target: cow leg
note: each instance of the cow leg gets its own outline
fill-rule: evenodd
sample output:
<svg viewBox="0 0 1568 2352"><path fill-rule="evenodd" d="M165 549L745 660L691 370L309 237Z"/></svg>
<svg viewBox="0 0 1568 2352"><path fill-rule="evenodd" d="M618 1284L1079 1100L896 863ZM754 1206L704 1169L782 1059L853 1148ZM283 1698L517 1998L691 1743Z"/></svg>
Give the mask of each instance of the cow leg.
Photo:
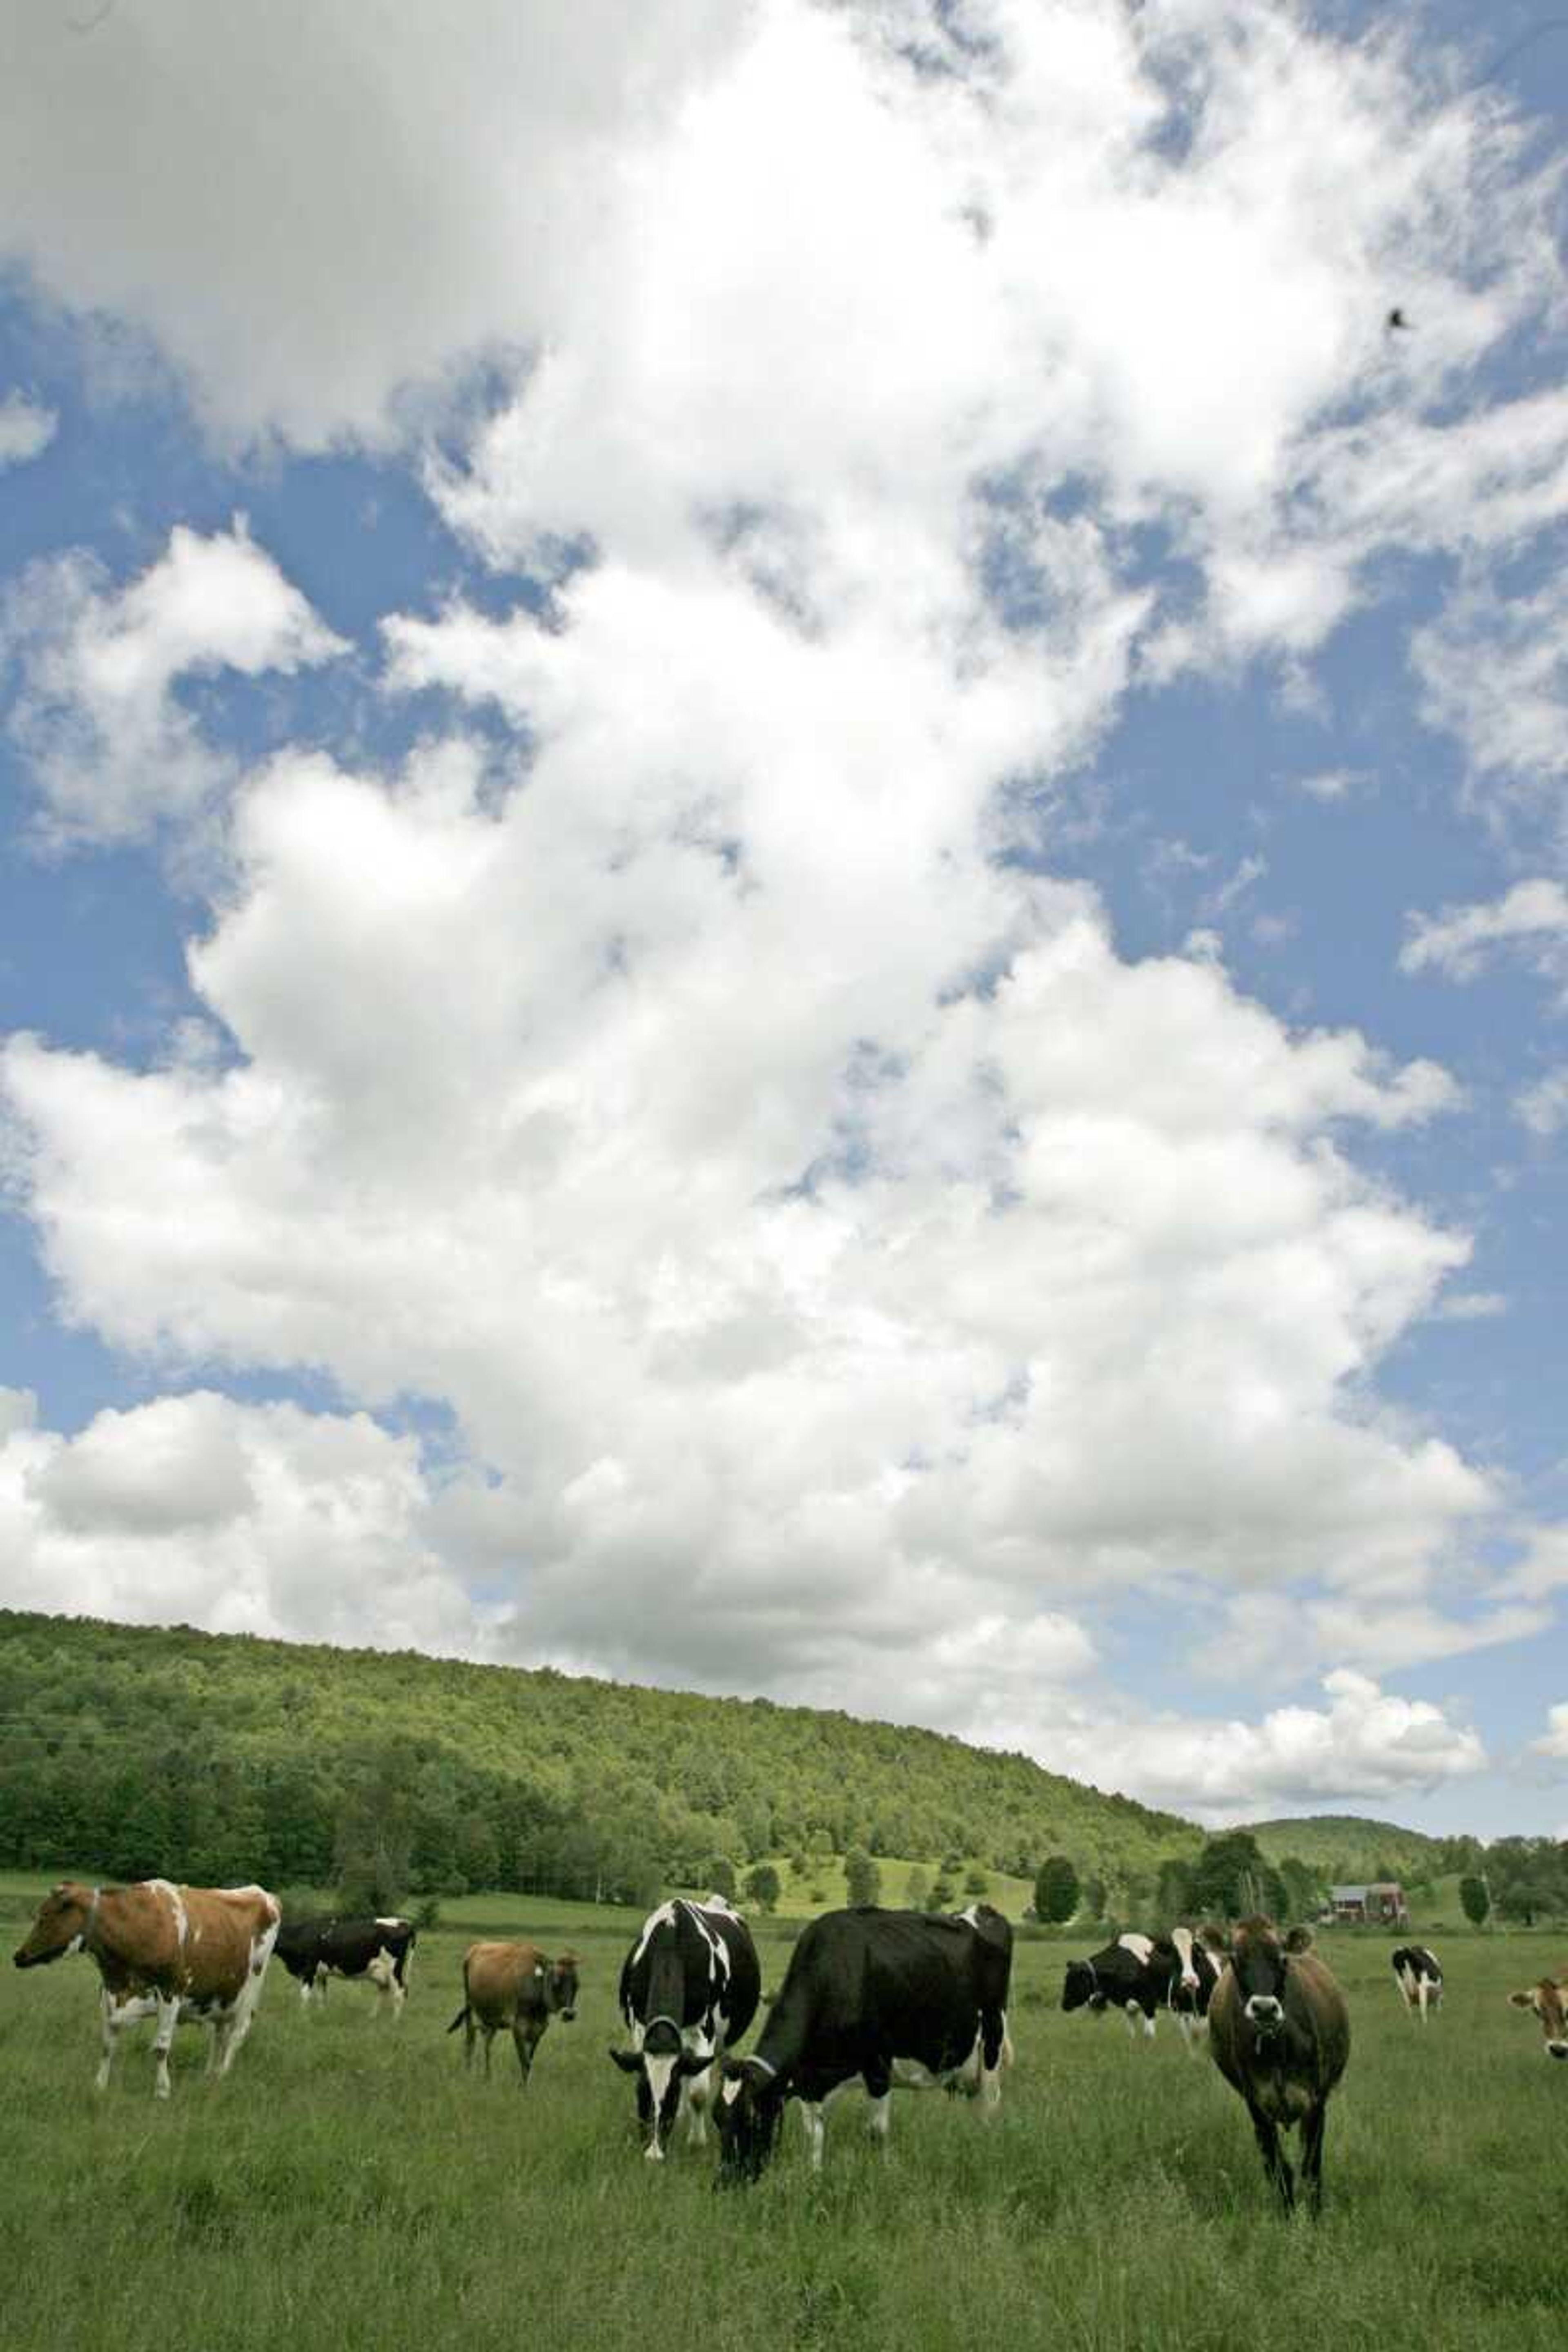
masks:
<svg viewBox="0 0 1568 2352"><path fill-rule="evenodd" d="M1000 2009L983 2012L981 2021L981 2071L980 2092L982 2118L987 2122L994 2117L1000 2105L1002 2092L1001 2075L1008 2047L1005 2012Z"/></svg>
<svg viewBox="0 0 1568 2352"><path fill-rule="evenodd" d="M685 2111L688 2118L688 2141L695 2148L706 2147L707 2141L707 2112L710 2104L715 2080L715 2068L710 2065L700 2074L687 2078Z"/></svg>
<svg viewBox="0 0 1568 2352"><path fill-rule="evenodd" d="M95 2078L96 2089L103 2092L109 2086L117 2043L117 2030L114 2009L106 1988L100 1994L100 2018L101 2060Z"/></svg>
<svg viewBox="0 0 1568 2352"><path fill-rule="evenodd" d="M1294 2210L1294 2173L1282 2147L1279 2130L1272 2120L1249 2101L1249 2107L1258 2145L1268 2174L1278 2190L1285 2211L1289 2214Z"/></svg>
<svg viewBox="0 0 1568 2352"><path fill-rule="evenodd" d="M491 2077L492 2041L495 2029L487 2024L483 2027L484 2038L483 2051L484 2063L484 2078L488 2082Z"/></svg>
<svg viewBox="0 0 1568 2352"><path fill-rule="evenodd" d="M890 2119L891 2094L891 2069L889 2061L883 2057L863 2069L862 2078L869 2103L867 2125L868 2134L876 2144L886 2153Z"/></svg>
<svg viewBox="0 0 1568 2352"><path fill-rule="evenodd" d="M167 2100L171 2095L169 2055L178 2021L180 2003L178 1997L167 2000L160 1994L157 1998L158 2022L154 2046L155 2070L155 2097Z"/></svg>
<svg viewBox="0 0 1568 2352"><path fill-rule="evenodd" d="M531 2072L534 2052L534 2040L521 2022L514 2022L511 2030L521 2071L520 2089L526 2090Z"/></svg>
<svg viewBox="0 0 1568 2352"><path fill-rule="evenodd" d="M1302 2154L1301 2160L1301 2177L1306 2188L1310 2212L1315 2218L1321 2213L1322 2201L1321 2173L1322 2153L1326 2122L1326 2100L1322 2100L1308 2110L1301 2122Z"/></svg>
<svg viewBox="0 0 1568 2352"><path fill-rule="evenodd" d="M1130 2038L1135 2040L1137 2035L1138 2022L1142 2013L1139 2004L1134 2000L1128 2000L1124 2005L1124 2012Z"/></svg>
<svg viewBox="0 0 1568 2352"><path fill-rule="evenodd" d="M823 2167L825 2130L823 2106L821 2103L802 2100L801 2112L807 2146L810 2167L814 2172L820 2172Z"/></svg>

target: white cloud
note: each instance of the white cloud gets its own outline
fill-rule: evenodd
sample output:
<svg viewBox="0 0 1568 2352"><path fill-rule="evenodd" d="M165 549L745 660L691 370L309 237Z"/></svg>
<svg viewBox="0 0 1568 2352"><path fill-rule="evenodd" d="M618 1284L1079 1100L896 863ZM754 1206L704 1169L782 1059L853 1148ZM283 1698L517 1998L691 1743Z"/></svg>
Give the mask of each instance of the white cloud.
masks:
<svg viewBox="0 0 1568 2352"><path fill-rule="evenodd" d="M1551 1706L1548 1711L1548 1731L1530 1743L1533 1751L1555 1759L1568 1762L1568 1702Z"/></svg>
<svg viewBox="0 0 1568 2352"><path fill-rule="evenodd" d="M105 1411L73 1439L17 1420L0 1438L0 1548L8 1604L133 1622L195 1622L214 1630L449 1652L478 1646L477 1619L468 1595L421 1532L427 1498L414 1442L390 1437L363 1414L309 1413L291 1404L246 1406L199 1390L124 1411Z"/></svg>
<svg viewBox="0 0 1568 2352"><path fill-rule="evenodd" d="M16 391L0 399L0 472L12 466L27 463L42 453L54 437L58 428L57 414Z"/></svg>
<svg viewBox="0 0 1568 2352"><path fill-rule="evenodd" d="M121 841L143 836L163 819L192 817L237 771L205 738L174 691L182 680L225 671L251 676L320 663L346 649L250 538L241 517L229 533L206 538L177 526L162 558L128 586L113 591L90 562L73 554L34 567L9 591L0 628L0 644L20 662L21 682L9 723L10 732L27 758L43 802L40 829L52 841Z"/></svg>
<svg viewBox="0 0 1568 2352"><path fill-rule="evenodd" d="M1534 1134L1544 1139L1559 1132L1568 1121L1568 1067L1558 1066L1516 1095L1513 1108L1523 1124Z"/></svg>
<svg viewBox="0 0 1568 2352"><path fill-rule="evenodd" d="M1459 737L1474 773L1537 794L1568 774L1568 590L1556 575L1536 595L1504 594L1490 583L1463 589L1451 598L1438 620L1413 634L1410 656L1424 690L1422 715L1427 723Z"/></svg>
<svg viewBox="0 0 1568 2352"><path fill-rule="evenodd" d="M1422 1794L1485 1769L1489 1759L1479 1737L1433 1704L1399 1697L1363 1674L1342 1668L1323 1677L1327 1706L1285 1706L1255 1721L1135 1713L1081 1714L1035 1742L1036 1751L1051 1767L1103 1786L1134 1790L1147 1801L1173 1805L1214 1822L1267 1815L1286 1808L1321 1809Z"/></svg>
<svg viewBox="0 0 1568 2352"><path fill-rule="evenodd" d="M1434 968L1451 980L1466 982L1479 975L1493 951L1516 948L1523 950L1536 970L1553 978L1568 975L1568 889L1553 878L1537 877L1520 882L1497 900L1446 908L1436 917L1412 914L1408 919L1410 935L1399 956L1400 968L1409 973Z"/></svg>

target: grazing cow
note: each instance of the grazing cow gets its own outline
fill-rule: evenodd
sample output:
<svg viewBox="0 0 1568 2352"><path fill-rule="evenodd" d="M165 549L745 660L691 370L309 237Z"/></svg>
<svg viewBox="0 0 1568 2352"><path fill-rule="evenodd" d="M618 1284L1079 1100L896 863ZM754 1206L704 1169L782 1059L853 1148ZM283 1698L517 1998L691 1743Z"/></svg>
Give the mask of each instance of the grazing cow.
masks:
<svg viewBox="0 0 1568 2352"><path fill-rule="evenodd" d="M1443 1990L1443 1972L1434 1954L1426 1948L1409 1946L1397 1948L1390 1955L1396 1983L1405 2007L1413 2016L1418 2011L1421 2022L1428 2022L1428 2012L1440 2007Z"/></svg>
<svg viewBox="0 0 1568 2352"><path fill-rule="evenodd" d="M309 2004L313 1992L324 2001L328 1979L368 1979L378 1988L380 2008L399 2017L405 1996L408 1967L417 1930L404 1917L329 1917L285 1919L279 1930L276 1947L277 1958L300 1984L302 2003Z"/></svg>
<svg viewBox="0 0 1568 2352"><path fill-rule="evenodd" d="M1196 1937L1189 1927L1177 1927L1155 1945L1156 1957L1167 1949L1174 1950L1176 1965L1171 1975L1166 2000L1177 2021L1188 2056L1194 2056L1206 2035L1212 1997L1227 1957L1208 1930Z"/></svg>
<svg viewBox="0 0 1568 2352"><path fill-rule="evenodd" d="M1141 2019L1145 2038L1155 2035L1155 2011L1171 2000L1173 1984L1181 1975L1181 1958L1173 1944L1130 1931L1089 1958L1068 1963L1060 2008L1068 2013L1083 2007L1100 2016L1113 2004L1124 2012L1130 2034L1136 2038Z"/></svg>
<svg viewBox="0 0 1568 2352"><path fill-rule="evenodd" d="M526 2088L538 2043L554 2013L569 2023L575 2016L579 1964L576 1954L565 1952L552 1960L530 1941L479 1941L469 1946L464 1958L465 2002L447 2031L466 2030L465 2066L471 2065L476 2032L483 2032L485 2074L489 2078L492 2036L502 2028L511 2032L521 2069L521 2088Z"/></svg>
<svg viewBox="0 0 1568 2352"><path fill-rule="evenodd" d="M101 1888L67 1880L50 1891L14 1960L18 1969L47 1964L71 1952L85 1951L99 1968L103 1991L103 2055L97 2079L100 2089L109 2083L116 2032L156 2010L156 2096L170 2096L169 2050L181 2018L210 2023L214 2034L208 2073L226 2075L248 2030L279 1928L280 1911L275 1896L257 1885L230 1889L192 1888L157 1878L128 1886Z"/></svg>
<svg viewBox="0 0 1568 2352"><path fill-rule="evenodd" d="M757 2010L761 1976L753 1942L743 1918L716 1894L703 1905L678 1897L651 1913L622 1967L618 1998L630 2038L630 2049L610 2049L616 2065L637 2077L637 2115L647 2135L647 2160L660 2161L678 2118L685 2115L691 2144L703 2145L716 2062L746 2032Z"/></svg>
<svg viewBox="0 0 1568 2352"><path fill-rule="evenodd" d="M1284 1940L1268 1919L1254 1916L1237 1927L1230 1958L1209 2003L1210 2048L1220 2071L1247 2104L1265 2168L1288 2213L1295 2208L1294 2174L1280 2145L1280 2131L1300 2125L1301 2169L1313 2215L1321 2210L1322 2150L1327 2101L1343 2073L1350 2051L1349 2014L1340 1986L1311 1948L1310 1931L1295 1927Z"/></svg>
<svg viewBox="0 0 1568 2352"><path fill-rule="evenodd" d="M791 2095L803 2101L813 2168L821 2168L824 2106L833 2094L858 2075L870 2099L869 2130L885 2145L891 2088L944 2088L979 2096L984 2116L994 2113L1001 2096L1001 2069L1012 2054L1005 2027L1013 1937L1008 1922L988 1906L978 1905L957 1916L858 1907L822 1914L803 1931L753 2054L742 2061L727 2058L717 2116L721 2148L720 2180L731 2185L756 2179L772 2158L784 2104Z"/></svg>
<svg viewBox="0 0 1568 2352"><path fill-rule="evenodd" d="M1546 2053L1558 2060L1568 2059L1568 1974L1560 1974L1557 1979L1544 1978L1530 1989L1510 1993L1508 1997L1511 2006L1533 2011L1542 2023Z"/></svg>

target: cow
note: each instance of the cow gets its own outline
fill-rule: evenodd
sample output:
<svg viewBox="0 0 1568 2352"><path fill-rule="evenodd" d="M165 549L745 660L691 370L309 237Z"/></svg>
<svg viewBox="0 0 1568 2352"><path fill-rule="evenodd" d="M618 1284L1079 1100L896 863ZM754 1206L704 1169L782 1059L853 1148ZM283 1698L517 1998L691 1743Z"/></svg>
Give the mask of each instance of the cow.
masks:
<svg viewBox="0 0 1568 2352"><path fill-rule="evenodd" d="M257 1885L221 1890L181 1886L161 1878L117 1888L63 1880L46 1898L14 1960L18 1969L45 1965L73 1952L85 1951L99 1969L103 1991L102 2060L96 2079L100 2089L108 2087L116 2032L150 2012L143 2004L151 2000L157 2014L155 2096L170 2097L169 2051L181 2017L210 2024L214 2033L207 2073L225 2076L249 2029L282 1915L276 1896Z"/></svg>
<svg viewBox="0 0 1568 2352"><path fill-rule="evenodd" d="M1172 1987L1183 1971L1180 1958L1173 1944L1129 1931L1089 1958L1068 1963L1060 2007L1067 2013L1084 2007L1100 2016L1113 2005L1124 2012L1130 2035L1136 2039L1140 2024L1146 2039L1155 2035L1155 2010L1171 2003Z"/></svg>
<svg viewBox="0 0 1568 2352"><path fill-rule="evenodd" d="M324 2001L329 1977L371 1980L379 1991L378 2008L400 2017L406 1992L408 1969L417 1931L409 1920L394 1916L286 1918L279 1931L276 1957L300 1985L302 2004L309 2005L313 1993Z"/></svg>
<svg viewBox="0 0 1568 2352"><path fill-rule="evenodd" d="M858 2076L870 2100L869 2131L886 2146L891 2089L942 2087L978 2097L984 2116L994 2115L1001 2098L1001 2071L1011 2056L1006 2014L1012 1956L1012 1929L989 1906L977 1905L956 1916L860 1906L821 1914L802 1933L755 2049L745 2060L726 2057L717 2117L721 2144L720 2182L731 2186L755 2180L772 2159L784 2104L792 2096L802 2101L813 2169L822 2168L825 2102Z"/></svg>
<svg viewBox="0 0 1568 2352"><path fill-rule="evenodd" d="M492 2036L502 2028L510 2032L521 2068L520 2088L526 2089L538 2044L552 2015L559 2014L564 2023L574 2021L579 1983L579 1962L576 1954L567 1951L552 1959L528 1941L479 1941L468 1947L463 1964L465 2002L447 2031L465 2030L465 2068L471 2066L476 2033L483 2033L486 2079L490 2075Z"/></svg>
<svg viewBox="0 0 1568 2352"><path fill-rule="evenodd" d="M1412 1946L1397 1948L1390 1956L1396 1985L1407 2011L1414 2017L1418 2011L1421 2023L1428 2022L1429 2010L1435 2011L1440 2006L1443 1993L1443 1972L1434 1954L1426 1948Z"/></svg>
<svg viewBox="0 0 1568 2352"><path fill-rule="evenodd" d="M1207 2033L1212 1996L1227 1957L1209 1930L1196 1936L1187 1927L1177 1927L1155 1944L1156 1956L1167 1948L1174 1951L1177 1964L1171 1976L1165 2000L1176 2019L1188 2056L1195 2056Z"/></svg>
<svg viewBox="0 0 1568 2352"><path fill-rule="evenodd" d="M1542 2023L1546 2053L1558 2060L1568 2059L1568 1973L1560 1973L1556 1979L1546 1976L1531 1988L1509 1994L1510 2004L1517 2008L1533 2011Z"/></svg>
<svg viewBox="0 0 1568 2352"><path fill-rule="evenodd" d="M1272 1920L1256 1916L1241 1922L1235 1931L1229 1962L1210 2000L1210 2053L1224 2077L1247 2103L1265 2168L1288 2214L1295 2208L1295 2176L1280 2145L1280 2132L1300 2125L1302 2176L1313 2216L1321 2210L1322 2152L1327 2101L1344 2072L1350 2051L1350 2020L1342 1991L1312 1948L1310 1930L1298 1927L1282 1939Z"/></svg>
<svg viewBox="0 0 1568 2352"><path fill-rule="evenodd" d="M703 2146L717 2062L747 2032L757 2011L761 1977L754 1946L744 1919L716 1894L701 1904L678 1897L658 1907L647 1917L622 1968L617 1996L631 2046L608 2053L617 2067L637 2076L637 2116L647 2135L645 2155L647 2161L663 2161L665 2145L683 2115L690 2145Z"/></svg>

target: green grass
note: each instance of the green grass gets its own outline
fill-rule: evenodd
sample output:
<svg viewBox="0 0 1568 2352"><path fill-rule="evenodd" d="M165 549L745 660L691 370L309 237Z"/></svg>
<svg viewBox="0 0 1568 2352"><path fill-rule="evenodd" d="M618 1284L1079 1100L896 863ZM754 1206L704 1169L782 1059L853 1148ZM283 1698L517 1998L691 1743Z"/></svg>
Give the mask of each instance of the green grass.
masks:
<svg viewBox="0 0 1568 2352"><path fill-rule="evenodd" d="M952 2352L1013 2344L1070 2352L1227 2352L1252 2336L1384 2352L1391 2337L1447 2352L1559 2352L1568 2323L1560 2215L1568 2078L1502 1995L1563 1956L1552 1937L1452 1936L1444 1949L1450 1987L1442 2020L1422 2034L1400 2011L1382 1935L1321 1937L1352 2001L1356 2049L1328 2126L1326 2218L1284 2224L1272 2210L1244 2112L1207 2062L1189 2063L1166 2023L1152 2046L1131 2044L1120 2021L1059 2014L1060 1941L1020 1941L1015 1975L1016 2065L995 2127L941 2097L898 2099L887 2160L862 2144L853 2101L829 2119L826 2172L812 2180L791 2117L780 2163L754 2191L716 2199L710 2159L682 2154L658 2169L640 2161L630 2087L607 2062L616 1976L634 1916L508 1895L473 1895L419 1939L405 2018L392 2027L364 1988L334 1986L323 2014L301 2016L292 1981L274 1969L251 2037L222 2087L204 2084L205 2037L180 2033L171 2104L153 2102L149 2029L127 2040L110 2094L96 2096L96 1975L79 1959L25 1976L0 1971L0 2067L7 2119L0 2208L0 2335L8 2351L245 2352L279 2339L361 2352L392 2344L513 2352L520 2343L646 2352L650 2344ZM500 2043L493 2082L464 2078L460 2037L446 2037L470 1936L528 1929L584 1956L578 2022L550 2027L526 2097ZM32 1881L0 1879L0 1943L12 1948L41 1889ZM791 1927L760 1923L764 1982L781 1980Z"/></svg>

